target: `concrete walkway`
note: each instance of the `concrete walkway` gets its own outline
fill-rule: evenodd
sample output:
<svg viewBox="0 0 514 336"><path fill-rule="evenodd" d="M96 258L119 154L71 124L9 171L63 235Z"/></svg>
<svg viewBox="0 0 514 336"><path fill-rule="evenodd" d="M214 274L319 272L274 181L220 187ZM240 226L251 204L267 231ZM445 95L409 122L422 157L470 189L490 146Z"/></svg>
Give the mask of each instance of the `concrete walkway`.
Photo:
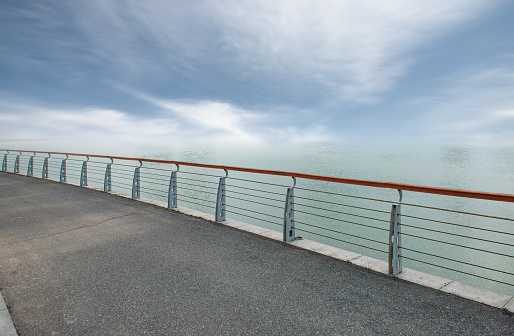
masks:
<svg viewBox="0 0 514 336"><path fill-rule="evenodd" d="M321 255L218 224L140 202L85 188L0 172L0 286L18 333L24 335L314 335L514 335L514 317L510 313L453 295L384 275Z"/></svg>

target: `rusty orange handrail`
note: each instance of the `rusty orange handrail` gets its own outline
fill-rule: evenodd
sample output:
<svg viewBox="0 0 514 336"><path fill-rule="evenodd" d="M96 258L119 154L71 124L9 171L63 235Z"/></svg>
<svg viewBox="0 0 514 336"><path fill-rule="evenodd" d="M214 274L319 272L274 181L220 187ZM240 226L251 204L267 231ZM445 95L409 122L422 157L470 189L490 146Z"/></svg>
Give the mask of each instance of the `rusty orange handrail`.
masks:
<svg viewBox="0 0 514 336"><path fill-rule="evenodd" d="M514 194L496 193L477 191L455 189L415 185L400 183L367 180L337 177L295 172L291 172L265 169L249 168L222 165L197 163L169 160L165 160L141 158L102 155L40 151L14 150L0 149L0 151L9 151L37 153L47 153L61 155L83 156L112 159L148 162L156 163L179 164L177 165L226 170L263 174L281 176L287 176L315 180L339 183L392 189L434 194L488 200L507 202L514 202Z"/></svg>

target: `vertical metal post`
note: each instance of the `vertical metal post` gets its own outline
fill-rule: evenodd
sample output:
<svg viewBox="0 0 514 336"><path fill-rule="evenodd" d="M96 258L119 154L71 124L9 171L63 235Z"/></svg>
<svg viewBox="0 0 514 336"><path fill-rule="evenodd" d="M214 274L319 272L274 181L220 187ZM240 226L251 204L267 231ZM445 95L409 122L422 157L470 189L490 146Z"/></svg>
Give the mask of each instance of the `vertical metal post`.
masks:
<svg viewBox="0 0 514 336"><path fill-rule="evenodd" d="M59 182L66 182L66 159L63 159L62 162L60 172L60 177Z"/></svg>
<svg viewBox="0 0 514 336"><path fill-rule="evenodd" d="M2 171L5 172L7 171L7 158L8 160L7 155L9 154L4 154L4 156L2 166Z"/></svg>
<svg viewBox="0 0 514 336"><path fill-rule="evenodd" d="M111 192L111 163L110 163L106 165L106 169L104 179L104 191L107 192Z"/></svg>
<svg viewBox="0 0 514 336"><path fill-rule="evenodd" d="M287 189L284 212L283 238L283 242L288 242L294 240L295 238L294 215L294 187L292 187Z"/></svg>
<svg viewBox="0 0 514 336"><path fill-rule="evenodd" d="M33 176L33 162L34 156L31 156L29 159L27 171L27 176Z"/></svg>
<svg viewBox="0 0 514 336"><path fill-rule="evenodd" d="M389 236L389 251L388 255L389 275L395 275L402 272L401 245L401 207L400 203L393 203L391 211L390 227Z"/></svg>
<svg viewBox="0 0 514 336"><path fill-rule="evenodd" d="M48 159L50 158L46 157L45 157L42 170L42 178L44 179L48 178Z"/></svg>
<svg viewBox="0 0 514 336"><path fill-rule="evenodd" d="M80 181L80 186L87 186L87 161L83 161L81 172Z"/></svg>
<svg viewBox="0 0 514 336"><path fill-rule="evenodd" d="M216 203L216 209L215 220L216 222L220 222L226 220L226 199L225 195L226 177L222 177L219 182Z"/></svg>
<svg viewBox="0 0 514 336"><path fill-rule="evenodd" d="M14 168L13 172L15 173L19 173L19 169L20 155L17 155L15 161Z"/></svg>
<svg viewBox="0 0 514 336"><path fill-rule="evenodd" d="M173 171L171 174L169 186L168 195L168 208L176 208L177 206L177 171Z"/></svg>
<svg viewBox="0 0 514 336"><path fill-rule="evenodd" d="M140 167L136 167L134 173L132 188L132 199L138 199L140 196Z"/></svg>

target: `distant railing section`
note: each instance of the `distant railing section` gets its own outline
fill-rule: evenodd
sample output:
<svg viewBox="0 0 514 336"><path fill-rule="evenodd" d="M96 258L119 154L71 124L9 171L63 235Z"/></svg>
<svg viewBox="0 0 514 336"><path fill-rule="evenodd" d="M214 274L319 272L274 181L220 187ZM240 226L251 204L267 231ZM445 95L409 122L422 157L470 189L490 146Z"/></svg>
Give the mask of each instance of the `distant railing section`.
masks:
<svg viewBox="0 0 514 336"><path fill-rule="evenodd" d="M492 288L487 284L494 283L493 289L510 293L514 292L514 216L502 216L433 205L403 202L404 191L487 201L513 207L514 195L344 178L301 173L165 160L71 153L3 150L2 171L23 174L30 176L39 176L65 182L73 180L81 186L96 186L107 192L121 191L136 199L142 196L166 202L168 208L176 208L180 203L214 213L216 221L221 222L230 217L281 230L284 242L295 240L298 232L333 245L368 251L367 255L371 255L388 262L390 275L396 275L402 272L404 262L438 268L477 279L482 286ZM397 200L358 195L341 191L340 184L397 190ZM290 185L272 180L264 181L244 176L229 176L230 172L240 172L269 176L293 178ZM297 186L297 178L306 181L305 186ZM325 188L313 183L329 183ZM223 174L210 173L221 169ZM508 214L514 213L514 208L509 208ZM181 170L180 167L188 167L189 171ZM318 187L310 187L309 183Z"/></svg>

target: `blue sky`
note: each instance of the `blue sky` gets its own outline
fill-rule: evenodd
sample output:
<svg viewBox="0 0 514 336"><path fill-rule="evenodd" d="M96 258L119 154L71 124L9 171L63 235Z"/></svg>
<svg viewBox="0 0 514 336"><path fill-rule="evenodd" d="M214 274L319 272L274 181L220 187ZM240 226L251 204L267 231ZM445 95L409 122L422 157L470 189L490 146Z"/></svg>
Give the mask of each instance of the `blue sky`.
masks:
<svg viewBox="0 0 514 336"><path fill-rule="evenodd" d="M0 144L10 148L33 147L41 141L135 143L181 143L300 144L318 142L385 144L459 144L475 146L514 146L514 1L474 0L307 1L299 0L251 1L120 1L116 0L62 1L17 1L3 0L0 4Z"/></svg>

